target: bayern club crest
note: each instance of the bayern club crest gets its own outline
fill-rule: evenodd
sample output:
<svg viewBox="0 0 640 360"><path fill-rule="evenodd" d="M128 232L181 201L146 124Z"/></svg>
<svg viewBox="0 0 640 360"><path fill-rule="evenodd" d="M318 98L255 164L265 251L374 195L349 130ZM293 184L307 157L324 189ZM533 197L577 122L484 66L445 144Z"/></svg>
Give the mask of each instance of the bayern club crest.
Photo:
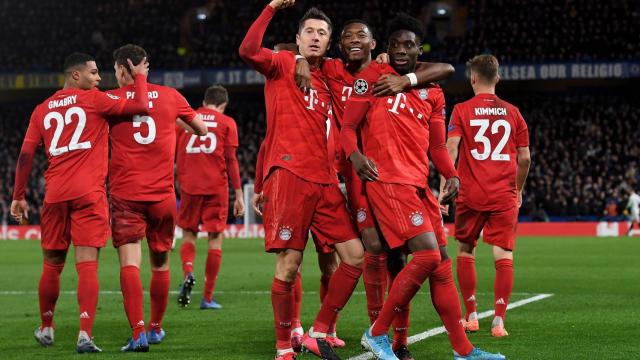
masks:
<svg viewBox="0 0 640 360"><path fill-rule="evenodd" d="M354 90L356 94L361 95L365 95L368 90L368 86L369 86L366 80L362 79L357 79L354 84Z"/></svg>
<svg viewBox="0 0 640 360"><path fill-rule="evenodd" d="M363 208L359 209L358 210L356 215L357 219L357 222L360 223L364 222L366 220L367 216L365 209L361 209Z"/></svg>
<svg viewBox="0 0 640 360"><path fill-rule="evenodd" d="M281 228L280 229L278 235L281 240L286 241L290 240L292 236L292 229L286 226Z"/></svg>
<svg viewBox="0 0 640 360"><path fill-rule="evenodd" d="M422 100L427 100L428 96L428 89L420 89L419 91L419 95Z"/></svg>
<svg viewBox="0 0 640 360"><path fill-rule="evenodd" d="M420 226L424 223L424 219L422 215L422 213L418 212L413 212L410 217L411 218L411 222L415 227Z"/></svg>

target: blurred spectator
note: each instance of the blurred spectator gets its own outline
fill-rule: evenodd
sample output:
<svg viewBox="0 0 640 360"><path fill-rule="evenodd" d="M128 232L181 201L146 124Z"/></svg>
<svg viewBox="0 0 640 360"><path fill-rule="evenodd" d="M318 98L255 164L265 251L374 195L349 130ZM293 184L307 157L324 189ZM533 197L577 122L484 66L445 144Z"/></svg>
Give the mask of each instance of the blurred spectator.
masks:
<svg viewBox="0 0 640 360"><path fill-rule="evenodd" d="M429 58L455 63L463 63L474 55L491 52L504 62L587 61L640 58L640 3L632 0L607 1L503 0L488 1L480 0L459 1L452 13L442 17L433 17L434 4L420 0L351 0L299 0L294 8L279 13L271 23L264 40L266 47L281 42L294 42L298 19L306 9L315 5L327 12L337 29L348 19L361 18L371 23L377 38L382 40L389 18L401 10L416 15L426 24L425 49ZM1 0L0 17L14 21L5 21L0 32L0 70L5 71L60 71L61 60L72 51L83 51L93 54L101 67L112 66L111 50L128 42L139 44L148 49L153 69L176 69L244 67L237 50L248 28L267 2L263 1L193 0L116 0L93 3L79 0L58 1L29 0L15 1ZM378 48L383 50L385 43L381 40Z"/></svg>
<svg viewBox="0 0 640 360"><path fill-rule="evenodd" d="M569 220L596 220L602 217L602 212L609 203L611 208L609 215L620 214L626 197L625 189L638 186L640 179L638 168L640 151L640 95L621 93L598 94L598 90L586 93L536 94L507 95L503 97L519 107L529 126L532 158L532 166L525 190L521 214L540 221L559 217ZM252 182L255 172L255 162L260 143L265 133L264 101L261 93L244 93L234 96L233 91L227 113L237 121L240 144L238 155L243 183ZM0 109L0 192L0 221L8 219L8 210L11 200L15 163L33 104L1 104ZM29 202L32 206L32 223L37 223L44 187L43 171L46 167L46 159L43 151L39 151L35 161L27 193ZM429 183L434 190L438 188L438 174L432 167ZM450 106L467 98L459 97L448 101ZM194 97L190 103L197 104L202 100Z"/></svg>

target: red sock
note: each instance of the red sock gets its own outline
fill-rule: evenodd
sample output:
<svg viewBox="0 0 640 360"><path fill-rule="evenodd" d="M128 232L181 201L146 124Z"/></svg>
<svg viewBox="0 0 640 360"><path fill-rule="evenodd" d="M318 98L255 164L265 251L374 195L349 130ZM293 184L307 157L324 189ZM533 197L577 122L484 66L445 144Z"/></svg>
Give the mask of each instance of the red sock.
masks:
<svg viewBox="0 0 640 360"><path fill-rule="evenodd" d="M441 263L435 271L430 275L430 289L432 302L442 321L447 331L453 350L462 355L467 355L472 351L473 346L466 335L464 328L461 322L462 317L459 296L454 283L451 260L447 259Z"/></svg>
<svg viewBox="0 0 640 360"><path fill-rule="evenodd" d="M292 324L292 328L296 328L301 327L300 313L302 297L302 290L301 273L297 272L293 290L294 294L294 312Z"/></svg>
<svg viewBox="0 0 640 360"><path fill-rule="evenodd" d="M507 307L513 286L513 261L510 259L500 259L495 262L496 274L494 285L495 309L495 316L505 317Z"/></svg>
<svg viewBox="0 0 640 360"><path fill-rule="evenodd" d="M383 305L387 283L387 258L386 254L380 254L378 255L365 252L365 265L363 271L363 278L367 302L368 315L372 324L376 319Z"/></svg>
<svg viewBox="0 0 640 360"><path fill-rule="evenodd" d="M439 264L441 259L439 249L433 250L422 250L414 253L413 257L395 279L388 297L378 317L371 330L372 336L379 336L383 334L387 334L394 318L398 312L406 308L409 303L432 272L436 269Z"/></svg>
<svg viewBox="0 0 640 360"><path fill-rule="evenodd" d="M98 265L98 261L86 261L75 264L78 275L77 294L77 300L79 305L80 317L80 330L86 332L91 337L92 331L92 327L95 316L99 292L99 283L97 271Z"/></svg>
<svg viewBox="0 0 640 360"><path fill-rule="evenodd" d="M328 291L330 282L332 277L331 275L326 275L322 274L320 280L320 289L319 293L321 302L324 301L324 297L325 298Z"/></svg>
<svg viewBox="0 0 640 360"><path fill-rule="evenodd" d="M150 304L151 312L150 317L149 330L155 329L158 330L162 327L162 321L167 307L170 287L170 274L169 270L161 271L157 270L153 270L151 275L150 294Z"/></svg>
<svg viewBox="0 0 640 360"><path fill-rule="evenodd" d="M139 268L135 266L125 266L120 269L120 279L121 289L123 296L123 302L128 319L133 332L133 338L137 339L140 333L144 332L145 328L143 310L143 291L139 273Z"/></svg>
<svg viewBox="0 0 640 360"><path fill-rule="evenodd" d="M293 315L294 305L293 283L287 282L274 278L271 291L273 311L274 313L274 322L276 337L276 349L287 349L291 348L291 328Z"/></svg>
<svg viewBox="0 0 640 360"><path fill-rule="evenodd" d="M195 253L196 249L194 244L189 242L183 242L180 248L180 255L182 263L183 275L185 278L188 273L193 273L193 264L195 257Z"/></svg>
<svg viewBox="0 0 640 360"><path fill-rule="evenodd" d="M475 260L473 257L459 256L457 258L457 273L458 281L466 309L465 319L468 320L469 315L474 312L476 312L476 279Z"/></svg>
<svg viewBox="0 0 640 360"><path fill-rule="evenodd" d="M204 297L206 301L211 301L216 281L221 263L222 250L216 249L209 249L207 258L206 263L205 274L205 278Z"/></svg>
<svg viewBox="0 0 640 360"><path fill-rule="evenodd" d="M346 263L342 262L332 276L327 293L323 301L319 312L313 325L315 332L328 333L330 329L335 322L339 311L346 305L354 290L362 273L362 268L352 266Z"/></svg>
<svg viewBox="0 0 640 360"><path fill-rule="evenodd" d="M43 263L43 268L38 288L39 303L41 322L41 327L49 327L53 326L53 318L56 304L60 290L60 275L64 267L64 264L52 264L45 261Z"/></svg>
<svg viewBox="0 0 640 360"><path fill-rule="evenodd" d="M401 311L394 313L396 314L392 322L393 329L394 329L392 349L395 350L402 346L408 346L408 331L410 324L410 302L402 309L397 309Z"/></svg>

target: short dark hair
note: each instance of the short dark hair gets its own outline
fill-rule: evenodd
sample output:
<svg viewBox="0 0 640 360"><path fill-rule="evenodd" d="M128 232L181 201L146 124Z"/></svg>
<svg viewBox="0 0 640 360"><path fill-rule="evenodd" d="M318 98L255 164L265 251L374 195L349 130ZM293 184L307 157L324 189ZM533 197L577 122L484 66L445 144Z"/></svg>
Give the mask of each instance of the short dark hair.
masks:
<svg viewBox="0 0 640 360"><path fill-rule="evenodd" d="M122 65L126 67L131 74L131 70L126 59L130 59L134 65L138 64L146 57L148 62L148 57L147 53L144 48L140 46L132 44L127 44L117 49L113 53L113 57L117 65Z"/></svg>
<svg viewBox="0 0 640 360"><path fill-rule="evenodd" d="M391 36L394 32L401 30L405 30L413 32L420 42L424 36L424 25L417 19L405 13L400 12L390 21L387 36L387 38Z"/></svg>
<svg viewBox="0 0 640 360"><path fill-rule="evenodd" d="M492 55L485 54L483 55L478 55L469 60L467 63L468 68L472 71L478 74L478 76L485 80L490 82L494 82L498 75L499 63L496 57Z"/></svg>
<svg viewBox="0 0 640 360"><path fill-rule="evenodd" d="M370 34L373 39L374 35L374 31L372 26L367 22L361 19L354 18L354 19L347 20L343 25L342 27L342 31L344 31L348 25L354 24L357 23L365 25L369 31Z"/></svg>
<svg viewBox="0 0 640 360"><path fill-rule="evenodd" d="M229 98L227 89L220 85L214 85L207 88L204 97L204 103L207 105L213 105L218 106L229 101Z"/></svg>
<svg viewBox="0 0 640 360"><path fill-rule="evenodd" d="M85 65L85 63L91 61L96 61L91 55L84 53L75 52L67 56L64 61L63 66L63 70L66 74L71 71L71 69L79 65Z"/></svg>
<svg viewBox="0 0 640 360"><path fill-rule="evenodd" d="M319 9L315 7L311 7L302 17L299 21L299 27L298 32L302 32L306 20L311 19L315 19L325 21L328 25L330 33L333 29L332 22L328 16L324 12Z"/></svg>

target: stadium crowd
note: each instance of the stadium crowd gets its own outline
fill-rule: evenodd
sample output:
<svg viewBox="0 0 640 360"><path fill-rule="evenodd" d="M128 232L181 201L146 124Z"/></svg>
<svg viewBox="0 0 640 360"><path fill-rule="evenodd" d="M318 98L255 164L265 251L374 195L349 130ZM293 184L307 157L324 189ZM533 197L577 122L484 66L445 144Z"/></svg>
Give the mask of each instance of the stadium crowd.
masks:
<svg viewBox="0 0 640 360"><path fill-rule="evenodd" d="M444 9L423 1L413 0L380 1L301 0L294 9L290 9L274 20L265 39L265 44L293 41L292 35L302 11L316 3L332 18L336 27L354 16L370 22L377 31L384 31L389 14L404 10L416 16L429 25L424 47L430 58L453 63L462 63L474 55L491 52L503 62L570 61L588 61L622 59L636 59L640 57L640 3L629 0L606 2L599 1L499 0L490 2L479 0L458 1L456 7ZM82 50L95 56L101 66L110 65L112 49L128 42L139 44L150 50L152 66L157 69L177 69L223 67L246 67L236 52L245 30L266 2L256 1L192 0L117 0L90 5L80 0L42 3L36 0L13 2L3 0L0 7L1 18L21 19L4 23L0 35L0 68L4 71L58 71L61 59L72 51ZM29 46L23 46L22 39L29 39ZM66 40L53 42L53 38ZM39 36L45 33L51 37Z"/></svg>
<svg viewBox="0 0 640 360"><path fill-rule="evenodd" d="M552 94L504 94L504 99L518 105L528 123L530 129L532 160L531 172L526 186L524 203L521 216L543 222L551 217L561 217L568 220L592 220L604 218L614 218L623 212L628 195L626 189L630 187L637 189L640 182L639 162L640 154L640 99L637 95L580 93L573 92L560 96ZM0 108L0 171L0 191L3 195L0 199L0 222L9 220L9 212L16 159L33 104L2 104ZM240 143L238 153L242 182L248 183L253 181L256 157L260 142L265 133L264 108L260 95L243 96L243 101L233 101L233 93L228 113L237 120ZM30 177L28 200L34 207L41 205L44 188L44 181L41 175L46 168L46 159L42 150L34 162L34 173L40 175ZM31 223L39 223L39 207L32 210ZM431 179L432 188L437 188L437 175L433 168ZM455 98L448 101L450 107L464 98ZM199 99L192 99L192 105L199 104Z"/></svg>

